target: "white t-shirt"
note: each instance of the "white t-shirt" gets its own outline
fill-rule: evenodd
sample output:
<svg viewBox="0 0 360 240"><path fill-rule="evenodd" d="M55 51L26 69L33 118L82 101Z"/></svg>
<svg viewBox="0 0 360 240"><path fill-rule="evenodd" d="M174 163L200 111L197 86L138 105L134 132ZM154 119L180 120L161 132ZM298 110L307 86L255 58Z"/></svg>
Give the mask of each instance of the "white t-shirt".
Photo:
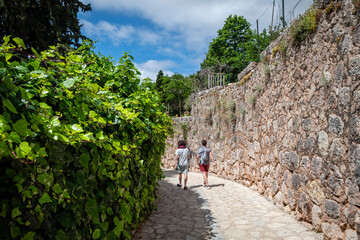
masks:
<svg viewBox="0 0 360 240"><path fill-rule="evenodd" d="M188 157L190 154L189 150L186 148L180 148L176 150L175 154L178 156L179 156L179 161L178 159L179 166L185 166L189 165L189 161Z"/></svg>

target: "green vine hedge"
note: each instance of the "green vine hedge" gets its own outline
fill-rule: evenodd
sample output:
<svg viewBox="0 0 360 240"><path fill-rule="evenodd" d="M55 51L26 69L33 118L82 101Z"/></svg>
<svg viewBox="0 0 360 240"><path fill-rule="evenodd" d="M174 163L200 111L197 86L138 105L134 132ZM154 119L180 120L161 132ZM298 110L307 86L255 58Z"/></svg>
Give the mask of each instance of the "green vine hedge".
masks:
<svg viewBox="0 0 360 240"><path fill-rule="evenodd" d="M62 56L55 46L46 51L39 53L32 49L33 55L24 55L25 46L22 39L5 37L4 42L0 47L0 195L0 239L130 239L132 232L154 208L155 191L158 181L163 176L160 166L166 138L171 131L171 119L165 114L158 95L145 87L141 87L137 71L130 56L125 54L116 65L111 59L94 53L91 42L84 43L81 47Z"/></svg>

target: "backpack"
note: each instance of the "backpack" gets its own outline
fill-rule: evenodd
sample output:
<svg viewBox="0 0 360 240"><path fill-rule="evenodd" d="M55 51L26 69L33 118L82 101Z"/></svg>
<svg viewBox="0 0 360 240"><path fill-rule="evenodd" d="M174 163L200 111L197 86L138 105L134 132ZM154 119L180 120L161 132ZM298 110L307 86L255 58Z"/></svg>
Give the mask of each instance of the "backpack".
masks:
<svg viewBox="0 0 360 240"><path fill-rule="evenodd" d="M199 149L199 153L198 151L200 158L200 164L204 164L209 162L209 155L206 150L208 150L203 146L202 145Z"/></svg>

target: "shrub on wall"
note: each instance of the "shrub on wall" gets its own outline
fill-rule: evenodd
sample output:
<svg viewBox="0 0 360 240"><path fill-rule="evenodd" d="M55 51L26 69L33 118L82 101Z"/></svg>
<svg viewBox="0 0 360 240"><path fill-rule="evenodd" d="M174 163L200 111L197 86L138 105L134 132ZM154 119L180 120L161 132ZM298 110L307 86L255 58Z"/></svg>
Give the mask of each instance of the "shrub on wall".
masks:
<svg viewBox="0 0 360 240"><path fill-rule="evenodd" d="M296 21L294 25L293 23L290 28L290 35L292 43L296 45L300 44L309 34L315 31L317 27L317 23L319 19L319 16L321 12L321 10L317 10L313 8L310 8L307 12Z"/></svg>
<svg viewBox="0 0 360 240"><path fill-rule="evenodd" d="M156 184L163 176L160 166L166 138L170 128L171 120L164 112L158 96L146 88L140 88L138 74L130 57L126 53L116 65L109 58L95 54L90 43L85 43L78 49L70 52L62 57L55 47L38 54L33 48L34 56L21 56L24 45L21 39L15 38L13 44L7 36L0 48L0 187L1 194L0 211L0 239L46 239L130 239L132 231L154 207Z"/></svg>

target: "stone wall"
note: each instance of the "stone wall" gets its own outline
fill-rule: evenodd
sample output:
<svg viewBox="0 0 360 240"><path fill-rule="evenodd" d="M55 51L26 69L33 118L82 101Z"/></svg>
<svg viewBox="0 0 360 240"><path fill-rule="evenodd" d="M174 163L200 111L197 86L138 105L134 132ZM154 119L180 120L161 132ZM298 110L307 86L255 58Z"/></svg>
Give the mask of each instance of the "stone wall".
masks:
<svg viewBox="0 0 360 240"><path fill-rule="evenodd" d="M202 139L207 139L215 157L210 169L212 174L239 182L259 192L278 206L298 219L312 225L316 231L323 231L327 239L357 239L360 235L360 79L360 18L359 9L354 6L355 0L347 0L334 3L336 7L330 15L323 13L315 33L311 35L299 46L292 46L287 31L262 53L262 62L242 73L239 82L201 92L193 96L193 103L190 117L174 119L174 126L177 131L172 138L168 139L166 152L163 158L163 165L168 168L175 168L174 154L178 140L185 138L192 152L196 152ZM194 156L190 165L193 171L198 171ZM316 2L319 6L324 5L325 0Z"/></svg>

